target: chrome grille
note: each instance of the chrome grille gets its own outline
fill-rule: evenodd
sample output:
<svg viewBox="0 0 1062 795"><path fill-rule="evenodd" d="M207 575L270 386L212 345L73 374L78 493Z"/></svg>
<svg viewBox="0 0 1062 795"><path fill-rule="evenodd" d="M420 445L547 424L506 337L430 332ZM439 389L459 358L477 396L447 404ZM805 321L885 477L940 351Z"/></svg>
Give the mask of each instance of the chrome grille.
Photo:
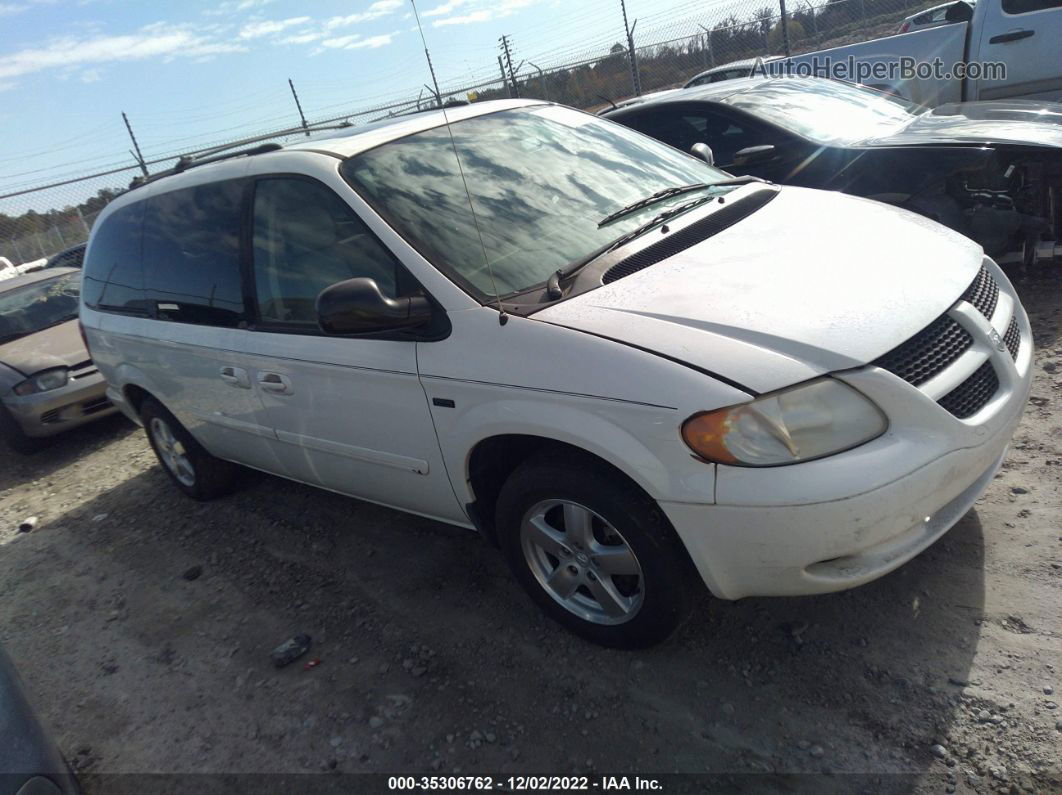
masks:
<svg viewBox="0 0 1062 795"><path fill-rule="evenodd" d="M896 348L877 359L874 364L889 371L915 386L922 384L944 370L958 359L973 343L973 337L948 315L943 315L922 331Z"/></svg>

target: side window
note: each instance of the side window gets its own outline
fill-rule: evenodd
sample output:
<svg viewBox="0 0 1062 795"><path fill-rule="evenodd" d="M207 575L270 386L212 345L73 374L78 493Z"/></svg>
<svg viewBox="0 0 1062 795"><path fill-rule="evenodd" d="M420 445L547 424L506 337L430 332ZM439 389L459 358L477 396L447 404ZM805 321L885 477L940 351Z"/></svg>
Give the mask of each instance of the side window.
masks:
<svg viewBox="0 0 1062 795"><path fill-rule="evenodd" d="M266 178L258 181L255 191L253 245L255 289L260 320L264 322L317 326L316 297L326 287L351 278L366 277L374 279L385 296L397 297L398 266L394 257L386 250L349 206L327 187L319 183L296 178Z"/></svg>
<svg viewBox="0 0 1062 795"><path fill-rule="evenodd" d="M624 122L635 129L685 152L689 153L692 146L697 143L712 143L704 138L702 123L700 128L690 123L687 112L670 109L658 110L652 109L647 112L625 119Z"/></svg>
<svg viewBox="0 0 1062 795"><path fill-rule="evenodd" d="M144 296L141 261L142 225L144 202L138 202L115 211L94 232L85 258L82 293L85 304L95 309L147 314L149 308Z"/></svg>
<svg viewBox="0 0 1062 795"><path fill-rule="evenodd" d="M146 297L160 319L218 326L235 326L245 319L239 255L240 249L241 206L245 180L231 180L172 191L149 199L144 224L144 282Z"/></svg>
<svg viewBox="0 0 1062 795"><path fill-rule="evenodd" d="M735 153L747 147L775 142L768 139L768 134L763 130L723 116L710 113L687 112L682 115L683 123L698 131L700 141L708 144L713 151L715 161L721 168L733 163Z"/></svg>
<svg viewBox="0 0 1062 795"><path fill-rule="evenodd" d="M1045 10L1053 8L1062 8L1062 0L1003 0L1002 6L1005 13L1013 15Z"/></svg>

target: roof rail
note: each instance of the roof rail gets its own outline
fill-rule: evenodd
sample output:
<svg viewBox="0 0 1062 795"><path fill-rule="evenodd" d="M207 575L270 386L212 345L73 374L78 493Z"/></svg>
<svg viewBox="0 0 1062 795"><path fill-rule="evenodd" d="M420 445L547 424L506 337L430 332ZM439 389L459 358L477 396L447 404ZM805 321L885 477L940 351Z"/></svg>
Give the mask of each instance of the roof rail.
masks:
<svg viewBox="0 0 1062 795"><path fill-rule="evenodd" d="M232 158L257 155L282 149L282 145L274 141L247 148L226 151L234 147L253 142L255 138L203 151L198 156L186 155L180 157L173 167L147 177L135 176L128 187L131 190L165 177L181 173L191 168ZM312 132L349 128L355 126L345 119L344 122L325 126L309 127L308 132ZM280 137L297 133L301 134L308 131L300 127L260 137L256 140Z"/></svg>

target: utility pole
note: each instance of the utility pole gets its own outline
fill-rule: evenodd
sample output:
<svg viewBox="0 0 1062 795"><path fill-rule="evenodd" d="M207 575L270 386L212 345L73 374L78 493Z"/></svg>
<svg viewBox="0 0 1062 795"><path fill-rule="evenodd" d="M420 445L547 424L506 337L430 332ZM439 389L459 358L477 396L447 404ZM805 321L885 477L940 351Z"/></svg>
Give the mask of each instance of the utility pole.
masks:
<svg viewBox="0 0 1062 795"><path fill-rule="evenodd" d="M508 71L512 86L512 93L515 98L520 98L519 90L514 69L513 70L509 38L507 35L502 35L499 40L504 53L506 63L508 67Z"/></svg>
<svg viewBox="0 0 1062 795"><path fill-rule="evenodd" d="M707 61L706 66L715 67L714 54L711 45L711 30L702 24L698 25L705 33Z"/></svg>
<svg viewBox="0 0 1062 795"><path fill-rule="evenodd" d="M145 178L149 176L148 170L137 141L132 130L131 125L124 110L121 114L134 148L135 152L131 152L137 161Z"/></svg>
<svg viewBox="0 0 1062 795"><path fill-rule="evenodd" d="M627 38L630 67L633 89L635 94L639 96L642 94L639 69L638 68L633 36L637 21L636 19L633 25L629 25L625 4L625 0L620 0L625 30Z"/></svg>
<svg viewBox="0 0 1062 795"><path fill-rule="evenodd" d="M291 77L288 81L300 118L302 126L306 135L310 137L310 133L307 122L294 86Z"/></svg>
<svg viewBox="0 0 1062 795"><path fill-rule="evenodd" d="M503 61L501 54L497 55L502 83L506 90L509 98L512 98L512 88L507 76Z"/></svg>
<svg viewBox="0 0 1062 795"><path fill-rule="evenodd" d="M781 17L781 26L783 41L784 53L787 58L791 56L790 40L789 36L788 23L785 0L779 0L779 4Z"/></svg>

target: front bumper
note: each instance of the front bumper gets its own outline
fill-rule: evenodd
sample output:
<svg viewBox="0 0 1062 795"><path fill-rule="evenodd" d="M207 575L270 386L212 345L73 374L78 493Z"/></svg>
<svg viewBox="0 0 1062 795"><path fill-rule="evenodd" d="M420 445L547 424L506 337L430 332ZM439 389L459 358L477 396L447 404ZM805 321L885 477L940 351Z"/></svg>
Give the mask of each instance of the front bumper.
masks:
<svg viewBox="0 0 1062 795"><path fill-rule="evenodd" d="M39 438L51 436L112 414L117 411L106 396L106 384L101 374L94 369L84 374L72 374L69 382L61 388L23 397L9 394L4 397L4 404L26 435Z"/></svg>
<svg viewBox="0 0 1062 795"><path fill-rule="evenodd" d="M962 303L952 310L978 339L968 358L955 366L967 371L990 359L1000 381L997 393L982 409L968 419L958 419L938 404L930 382L917 389L875 366L835 375L877 402L890 418L891 426L884 436L845 453L793 466L764 469L718 466L716 505L660 501L712 593L722 598L823 593L858 586L896 569L938 539L970 509L994 477L1022 415L1032 382L1032 338L1027 317L1002 272L995 272L1002 294L990 326L1005 328L1013 314L1022 336L1016 358L986 343L990 322Z"/></svg>

